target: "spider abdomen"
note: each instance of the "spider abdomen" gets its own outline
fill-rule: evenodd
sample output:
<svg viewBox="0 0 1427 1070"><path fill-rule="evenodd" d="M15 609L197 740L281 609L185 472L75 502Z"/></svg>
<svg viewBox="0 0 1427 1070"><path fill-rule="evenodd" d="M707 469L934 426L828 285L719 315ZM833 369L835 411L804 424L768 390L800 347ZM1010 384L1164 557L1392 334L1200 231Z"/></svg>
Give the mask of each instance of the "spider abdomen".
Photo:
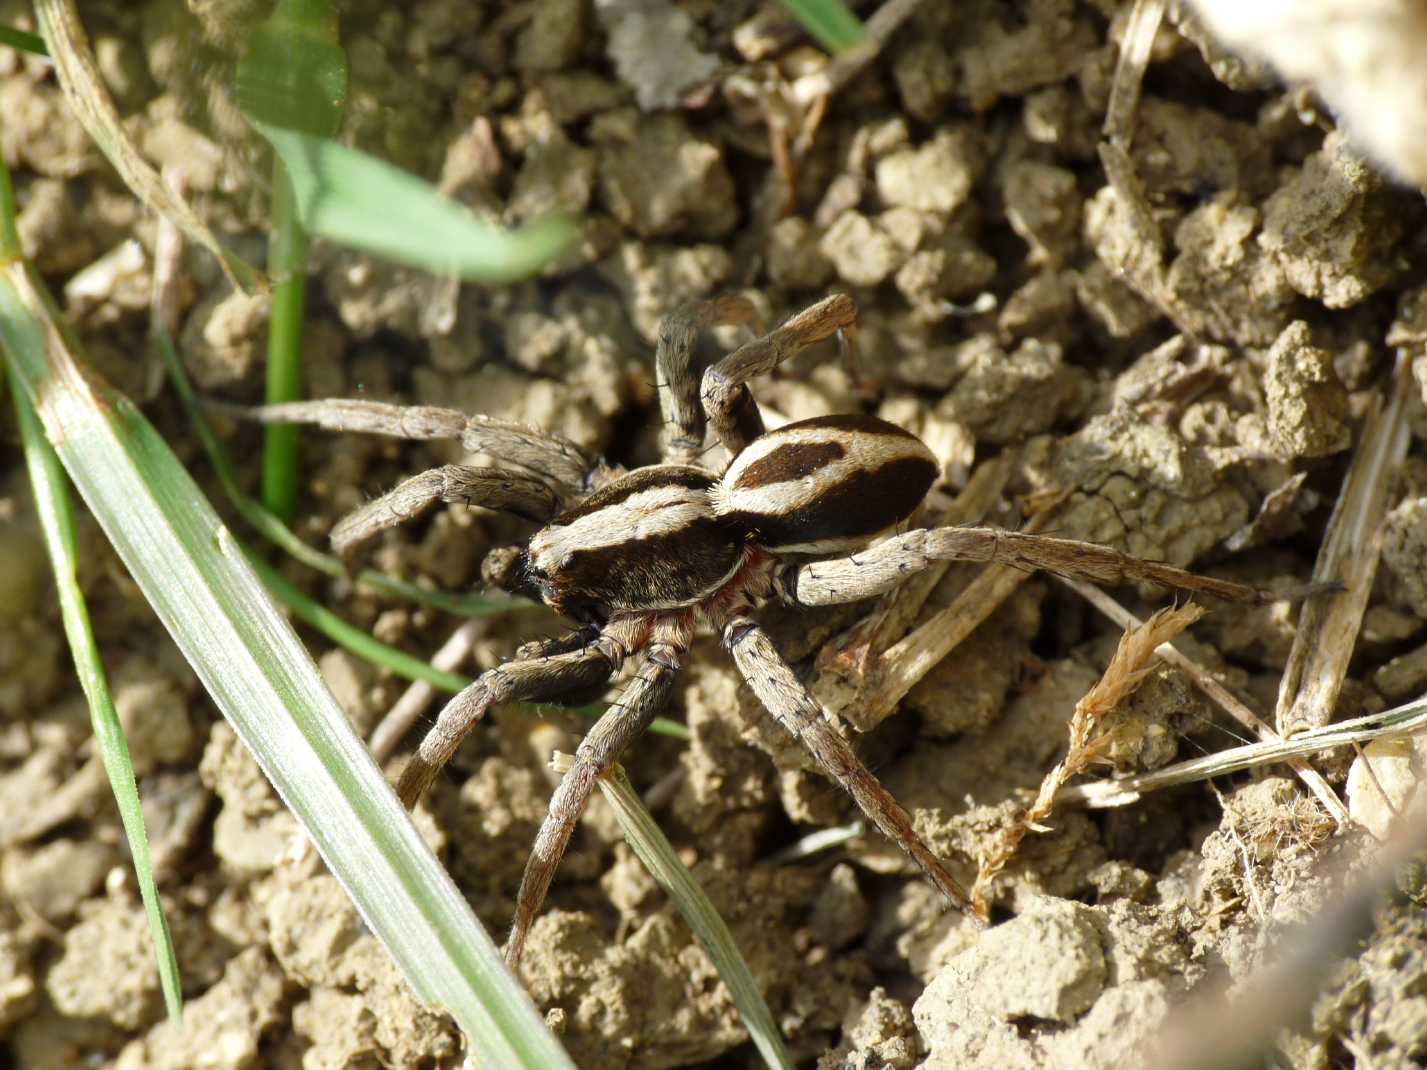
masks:
<svg viewBox="0 0 1427 1070"><path fill-rule="evenodd" d="M764 548L776 551L821 554L852 550L910 517L935 481L939 468L933 454L917 437L897 426L869 415L833 415L798 421L762 435L740 453L713 491L716 514Z"/></svg>
<svg viewBox="0 0 1427 1070"><path fill-rule="evenodd" d="M710 494L718 480L701 469L677 465L659 465L638 469L604 486L534 534L526 550L526 577L555 610L581 618L594 606L603 611L667 609L694 604L723 585L743 561L745 549L714 513Z"/></svg>

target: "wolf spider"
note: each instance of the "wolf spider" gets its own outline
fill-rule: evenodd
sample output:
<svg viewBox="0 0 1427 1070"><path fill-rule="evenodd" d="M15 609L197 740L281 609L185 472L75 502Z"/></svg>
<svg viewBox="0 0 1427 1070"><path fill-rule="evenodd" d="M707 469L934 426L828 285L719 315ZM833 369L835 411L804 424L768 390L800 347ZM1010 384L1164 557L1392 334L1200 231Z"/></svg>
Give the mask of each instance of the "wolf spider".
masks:
<svg viewBox="0 0 1427 1070"><path fill-rule="evenodd" d="M996 562L1110 583L1140 580L1236 602L1261 603L1313 592L1278 594L1132 557L1099 545L983 527L920 528L872 541L900 527L915 511L939 474L932 452L911 433L870 415L835 415L802 420L768 432L747 385L803 348L855 327L855 303L840 293L820 301L698 373L693 353L699 331L718 324L757 322L749 301L730 295L680 309L662 321L655 355L664 422L664 462L622 473L557 434L445 409L338 399L275 405L252 411L259 421L300 423L414 439L455 438L468 450L499 457L507 467L442 466L412 477L337 523L331 538L339 552L440 502L465 502L512 513L542 525L523 546L493 549L481 567L488 585L539 600L580 625L564 637L527 645L450 700L400 776L398 794L411 807L474 725L496 704L514 700L579 703L598 695L629 658L639 657L637 673L586 736L552 798L525 869L506 958L518 965L530 926L599 776L640 736L667 700L698 625L715 631L758 700L850 795L871 821L911 857L952 904L976 918L967 895L913 828L909 815L859 759L759 625L755 609L770 599L791 606L824 606L876 596L939 559ZM702 465L707 423L730 458L720 473Z"/></svg>

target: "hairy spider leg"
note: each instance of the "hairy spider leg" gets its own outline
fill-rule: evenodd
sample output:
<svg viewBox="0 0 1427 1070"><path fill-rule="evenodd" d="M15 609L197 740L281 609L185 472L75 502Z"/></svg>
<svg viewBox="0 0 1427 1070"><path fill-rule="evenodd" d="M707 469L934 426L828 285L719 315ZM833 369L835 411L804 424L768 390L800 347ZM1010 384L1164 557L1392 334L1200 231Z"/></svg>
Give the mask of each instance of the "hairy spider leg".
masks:
<svg viewBox="0 0 1427 1070"><path fill-rule="evenodd" d="M665 426L662 436L662 451L665 463L697 465L704 451L706 420L699 398L700 380L695 364L695 350L701 332L711 327L726 324L743 324L762 334L760 318L752 302L739 294L726 294L708 300L679 306L660 321L655 361L661 411ZM734 402L743 422L761 429L762 422L754 399L746 386Z"/></svg>
<svg viewBox="0 0 1427 1070"><path fill-rule="evenodd" d="M404 480L391 490L344 516L331 530L329 538L334 551L343 554L382 531L403 524L419 515L438 502L470 504L507 512L540 523L550 521L563 506L562 500L545 482L532 476L503 469L452 464L433 468Z"/></svg>
<svg viewBox="0 0 1427 1070"><path fill-rule="evenodd" d="M307 424L337 431L375 434L410 440L455 439L468 451L486 453L552 481L561 497L570 499L585 489L591 473L598 467L598 461L579 446L557 434L533 429L518 423L480 415L471 416L456 410L427 406L404 406L362 399L325 399L248 407L220 405L216 407L241 418L267 424Z"/></svg>
<svg viewBox="0 0 1427 1070"><path fill-rule="evenodd" d="M844 558L779 566L773 587L782 601L788 605L813 606L851 602L883 593L936 560L955 560L998 563L1029 570L1041 569L1060 575L1105 584L1147 581L1169 588L1238 603L1259 604L1298 600L1341 589L1336 583L1305 584L1286 591L1275 591L1201 575L1159 562L1137 558L1095 543L980 527L947 527L908 531Z"/></svg>
<svg viewBox="0 0 1427 1070"><path fill-rule="evenodd" d="M602 641L604 635L583 648L542 658L537 651L488 670L449 701L402 772L396 792L407 809L412 808L472 728L495 704L518 700L552 700L605 683L622 665L627 647L617 641Z"/></svg>
<svg viewBox="0 0 1427 1070"><path fill-rule="evenodd" d="M768 372L804 348L855 326L857 306L847 294L835 294L796 314L769 333L742 346L707 369L703 374L700 397L709 423L728 452L730 462L764 431L760 416L756 427L746 421L746 408L740 400L747 392L747 382L755 376Z"/></svg>
<svg viewBox="0 0 1427 1070"><path fill-rule="evenodd" d="M334 550L343 555L374 535L414 518L438 502L472 504L508 512L543 524L603 477L604 467L584 450L558 435L537 431L512 422L431 406L407 407L359 399L329 399L230 409L239 416L262 423L308 424L331 430L385 435L410 440L455 439L468 451L486 453L533 474L503 468L443 465L404 480L393 489L340 519L329 536Z"/></svg>
<svg viewBox="0 0 1427 1070"><path fill-rule="evenodd" d="M965 892L915 830L907 812L858 758L849 743L834 729L819 704L802 685L765 632L751 617L738 613L723 623L720 634L738 669L764 707L852 797L864 814L920 866L940 892L976 923L984 925Z"/></svg>
<svg viewBox="0 0 1427 1070"><path fill-rule="evenodd" d="M517 898L515 917L504 957L513 970L519 966L531 925L543 902L563 854L600 776L639 738L666 703L692 634L691 614L683 613L658 620L635 674L618 699L585 735L574 756L574 763L556 788L528 859Z"/></svg>

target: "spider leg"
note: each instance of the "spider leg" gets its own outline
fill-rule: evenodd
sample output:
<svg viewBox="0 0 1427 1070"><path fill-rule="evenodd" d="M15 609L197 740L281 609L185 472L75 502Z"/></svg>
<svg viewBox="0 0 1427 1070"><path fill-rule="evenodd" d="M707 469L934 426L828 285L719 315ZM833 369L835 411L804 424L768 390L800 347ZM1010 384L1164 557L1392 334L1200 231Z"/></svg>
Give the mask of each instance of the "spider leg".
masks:
<svg viewBox="0 0 1427 1070"><path fill-rule="evenodd" d="M1338 584L1310 583L1285 591L1275 591L1201 575L1159 562L1137 558L1094 543L981 527L947 527L909 531L846 558L783 566L775 578L775 590L784 602L794 605L825 605L855 601L887 590L937 560L995 562L1029 570L1041 569L1064 576L1105 584L1147 581L1169 588L1238 603L1261 604L1306 598L1340 589Z"/></svg>
<svg viewBox="0 0 1427 1070"><path fill-rule="evenodd" d="M599 637L601 631L597 625L590 624L580 626L561 635L531 641L518 648L515 656L518 661L539 658L547 658L587 647Z"/></svg>
<svg viewBox="0 0 1427 1070"><path fill-rule="evenodd" d="M480 415L470 416L456 410L427 406L406 406L360 399L326 399L247 407L220 405L213 406L240 418L266 424L308 424L331 430L376 434L411 440L458 439L465 450L498 456L502 461L553 479L567 498L581 491L598 464L595 458L562 436L529 428L519 423Z"/></svg>
<svg viewBox="0 0 1427 1070"><path fill-rule="evenodd" d="M769 371L807 346L854 327L857 307L847 294L835 294L798 313L769 333L744 345L706 370L702 378L701 399L709 422L732 459L764 431L761 416L754 424L749 416L757 416L756 407L751 410L740 401L747 393L746 383L752 378Z"/></svg>
<svg viewBox="0 0 1427 1070"><path fill-rule="evenodd" d="M667 700L688 644L688 630L681 635L657 634L641 660L638 671L619 698L586 734L575 754L574 763L557 786L527 862L518 895L516 913L504 956L512 969L518 967L532 922L543 903L560 860L599 778L645 730Z"/></svg>
<svg viewBox="0 0 1427 1070"><path fill-rule="evenodd" d="M727 294L709 300L680 306L660 321L655 360L662 416L665 423L662 446L665 462L673 464L696 464L703 450L706 426L705 415L699 401L699 378L694 366L695 348L700 332L715 325L736 323L749 325L760 331L757 309L742 295ZM757 409L751 394L745 386L733 404L740 409L751 409L756 419Z"/></svg>
<svg viewBox="0 0 1427 1070"><path fill-rule="evenodd" d="M849 793L866 816L920 866L931 881L959 910L980 921L968 896L914 829L909 815L859 759L848 742L837 731L779 653L767 634L749 616L735 615L722 628L723 643L730 651L739 670L762 704L788 732L800 740L827 773Z"/></svg>
<svg viewBox="0 0 1427 1070"><path fill-rule="evenodd" d="M490 669L451 699L438 715L437 723L427 734L401 774L396 792L405 806L411 808L429 786L438 771L448 762L466 734L494 705L511 700L548 700L598 685L618 670L623 661L625 647L619 642L602 636L588 647L553 656L518 659Z"/></svg>
<svg viewBox="0 0 1427 1070"><path fill-rule="evenodd" d="M495 468L482 468L459 465L444 465L408 478L386 493L343 517L332 529L330 539L335 551L343 553L383 530L405 523L438 502L474 504L511 513L541 523L550 520L560 509L562 501L547 484L532 476Z"/></svg>

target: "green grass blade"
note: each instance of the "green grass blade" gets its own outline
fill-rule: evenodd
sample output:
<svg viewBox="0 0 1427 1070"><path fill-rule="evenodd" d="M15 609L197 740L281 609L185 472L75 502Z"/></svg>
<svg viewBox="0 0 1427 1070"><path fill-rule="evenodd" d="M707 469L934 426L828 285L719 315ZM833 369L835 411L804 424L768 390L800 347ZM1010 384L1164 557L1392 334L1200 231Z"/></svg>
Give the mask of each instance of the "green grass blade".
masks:
<svg viewBox="0 0 1427 1070"><path fill-rule="evenodd" d="M341 125L347 92L346 54L340 44L338 18L329 0L278 0L270 16L253 27L244 39L245 51L236 71L236 95L239 108L249 121L303 131L321 137L334 137Z"/></svg>
<svg viewBox="0 0 1427 1070"><path fill-rule="evenodd" d="M299 400L302 395L302 339L305 320L307 237L294 208L290 179L280 159L273 159L272 227L268 265L269 276L274 280L268 330L265 401L270 404ZM265 427L261 477L261 497L266 508L286 523L296 515L298 496L299 429L296 425L270 425Z"/></svg>
<svg viewBox="0 0 1427 1070"><path fill-rule="evenodd" d="M38 55L48 55L48 51L42 38L37 35L5 25L0 25L0 45L11 47Z"/></svg>
<svg viewBox="0 0 1427 1070"><path fill-rule="evenodd" d="M384 668L406 679L422 681L442 690L453 692L458 691L470 683L470 679L459 674L438 670L422 660L384 643L344 620L331 610L303 594L278 571L255 554L248 553L249 563L271 592L290 608L297 617L332 641L367 661Z"/></svg>
<svg viewBox="0 0 1427 1070"><path fill-rule="evenodd" d="M840 52L860 44L866 35L863 26L843 0L783 0L784 5L818 43L831 52Z"/></svg>
<svg viewBox="0 0 1427 1070"><path fill-rule="evenodd" d="M246 51L237 69L237 98L240 110L251 121L274 125L332 138L340 128L347 89L346 56L338 41L338 20L328 0L279 0L270 17L255 26L246 39ZM305 315L307 236L296 211L290 178L280 156L273 159L271 219L268 270L274 286L268 329L265 399L270 405L300 398L302 385L301 348ZM261 497L267 508L287 523L291 521L297 508L299 429L294 425L270 425L264 429Z"/></svg>
<svg viewBox="0 0 1427 1070"><path fill-rule="evenodd" d="M308 232L408 265L469 280L501 284L533 275L547 262L567 251L578 237L578 228L568 219L553 216L510 231L483 222L460 205L441 196L431 185L383 161L320 137L262 123L254 124L285 162L293 184L299 215Z"/></svg>
<svg viewBox="0 0 1427 1070"><path fill-rule="evenodd" d="M483 1066L556 1068L572 1066L453 884L430 852L324 684L315 665L269 597L232 537L180 464L137 409L76 362L79 346L60 321L38 277L21 261L0 262L0 341L15 382L28 395L71 479L212 698L243 740L421 998L453 1014Z"/></svg>
<svg viewBox="0 0 1427 1070"><path fill-rule="evenodd" d="M85 693L98 750L105 768L127 838L152 939L163 996L169 1017L175 1021L181 1019L182 1003L178 965L171 937L158 895L139 796L125 736L112 700L76 571L77 552L72 509L64 472L23 389L12 392L25 457L45 542L55 579L63 624L81 685Z"/></svg>
<svg viewBox="0 0 1427 1070"><path fill-rule="evenodd" d="M471 683L471 678L458 673L442 671L422 660L384 643L344 620L331 610L302 593L274 568L255 555L249 553L249 562L273 594L301 620L333 642L369 662L409 680L424 682L449 693L458 692ZM648 731L688 742L692 735L686 725L664 718L656 718ZM602 703L573 708L572 712L591 720L596 719L608 709ZM521 704L533 710L537 707Z"/></svg>
<svg viewBox="0 0 1427 1070"><path fill-rule="evenodd" d="M792 1070L793 1063L760 990L730 931L634 790L621 766L615 763L598 782L602 794L610 804L628 843L653 877L664 888L717 968L720 976L731 993L750 1037L768 1066L777 1070Z"/></svg>

